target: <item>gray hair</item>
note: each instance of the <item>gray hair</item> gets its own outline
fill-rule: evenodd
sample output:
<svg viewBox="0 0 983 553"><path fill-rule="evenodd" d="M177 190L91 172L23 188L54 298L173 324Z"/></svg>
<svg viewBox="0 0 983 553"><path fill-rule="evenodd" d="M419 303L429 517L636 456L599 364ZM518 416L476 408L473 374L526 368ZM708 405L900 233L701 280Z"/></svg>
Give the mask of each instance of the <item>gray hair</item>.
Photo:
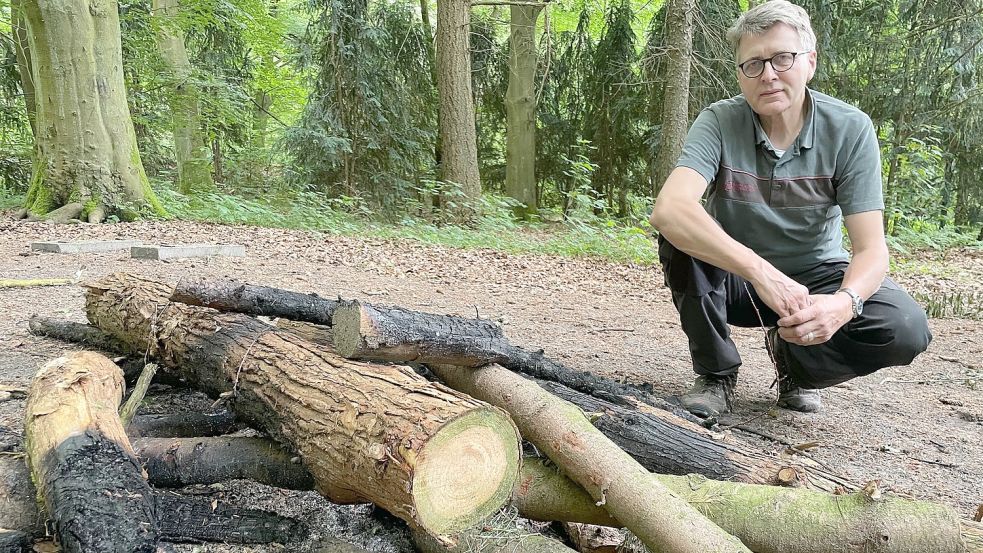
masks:
<svg viewBox="0 0 983 553"><path fill-rule="evenodd" d="M726 37L736 52L739 47L741 39L745 36L757 36L765 33L778 23L784 23L796 31L803 49L809 51L814 50L816 45L816 37L812 28L809 15L803 8L786 0L769 0L753 8L741 15L727 32Z"/></svg>

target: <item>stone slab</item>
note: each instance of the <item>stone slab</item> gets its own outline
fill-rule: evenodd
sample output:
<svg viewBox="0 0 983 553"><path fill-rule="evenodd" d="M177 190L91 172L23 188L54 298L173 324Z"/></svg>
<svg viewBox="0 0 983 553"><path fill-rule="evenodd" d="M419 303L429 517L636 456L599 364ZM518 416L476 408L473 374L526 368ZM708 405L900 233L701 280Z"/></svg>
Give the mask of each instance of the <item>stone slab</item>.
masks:
<svg viewBox="0 0 983 553"><path fill-rule="evenodd" d="M31 243L30 248L33 251L73 254L82 253L105 252L129 249L144 244L139 240L106 240L104 241L85 241L63 242L59 241L47 242L37 242Z"/></svg>
<svg viewBox="0 0 983 553"><path fill-rule="evenodd" d="M216 256L227 257L245 257L245 249L244 245L222 244L188 244L186 245L140 245L131 247L131 257L137 259L163 260L170 259L200 257L212 257Z"/></svg>

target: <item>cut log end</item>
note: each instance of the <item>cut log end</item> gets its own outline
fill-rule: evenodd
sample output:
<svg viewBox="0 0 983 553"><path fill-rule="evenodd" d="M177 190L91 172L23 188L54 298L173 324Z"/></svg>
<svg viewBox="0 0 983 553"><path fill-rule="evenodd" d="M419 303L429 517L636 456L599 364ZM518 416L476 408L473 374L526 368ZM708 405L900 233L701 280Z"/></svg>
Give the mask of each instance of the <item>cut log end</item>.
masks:
<svg viewBox="0 0 983 553"><path fill-rule="evenodd" d="M357 301L341 301L337 306L332 316L333 344L335 351L340 355L347 358L352 358L356 357L367 348L364 336L371 327L365 327L366 318L363 314L362 305Z"/></svg>
<svg viewBox="0 0 983 553"><path fill-rule="evenodd" d="M430 533L441 535L452 534L472 526L495 513L508 501L518 475L520 452L517 430L510 419L497 409L488 408L472 410L452 421L427 443L418 457L412 483L417 522Z"/></svg>

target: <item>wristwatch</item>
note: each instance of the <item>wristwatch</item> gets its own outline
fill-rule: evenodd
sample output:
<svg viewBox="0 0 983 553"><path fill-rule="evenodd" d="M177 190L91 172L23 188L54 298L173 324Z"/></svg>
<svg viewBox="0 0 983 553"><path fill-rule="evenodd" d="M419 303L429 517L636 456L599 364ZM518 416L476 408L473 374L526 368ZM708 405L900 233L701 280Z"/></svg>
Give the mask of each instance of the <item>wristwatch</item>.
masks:
<svg viewBox="0 0 983 553"><path fill-rule="evenodd" d="M860 316L863 311L864 302L861 296L851 289L843 287L837 290L837 293L842 292L850 296L852 303L852 311L854 319Z"/></svg>

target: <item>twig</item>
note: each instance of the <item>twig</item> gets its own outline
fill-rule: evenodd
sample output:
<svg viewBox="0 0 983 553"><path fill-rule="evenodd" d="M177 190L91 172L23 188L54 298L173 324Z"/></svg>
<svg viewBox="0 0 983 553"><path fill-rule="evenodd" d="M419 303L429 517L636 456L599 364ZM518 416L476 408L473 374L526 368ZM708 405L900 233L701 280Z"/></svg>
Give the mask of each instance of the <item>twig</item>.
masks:
<svg viewBox="0 0 983 553"><path fill-rule="evenodd" d="M49 279L0 279L0 288L28 287L43 286L55 286L75 284L77 282L73 279L61 278L53 278Z"/></svg>
<svg viewBox="0 0 983 553"><path fill-rule="evenodd" d="M124 427L128 426L134 417L139 406L142 402L157 370L158 366L153 363L147 363L143 369L139 377L129 398L120 411L120 419Z"/></svg>
<svg viewBox="0 0 983 553"><path fill-rule="evenodd" d="M599 328L590 330L592 333L609 332L625 332L634 333L636 329L632 328L622 328L613 327L609 328Z"/></svg>

